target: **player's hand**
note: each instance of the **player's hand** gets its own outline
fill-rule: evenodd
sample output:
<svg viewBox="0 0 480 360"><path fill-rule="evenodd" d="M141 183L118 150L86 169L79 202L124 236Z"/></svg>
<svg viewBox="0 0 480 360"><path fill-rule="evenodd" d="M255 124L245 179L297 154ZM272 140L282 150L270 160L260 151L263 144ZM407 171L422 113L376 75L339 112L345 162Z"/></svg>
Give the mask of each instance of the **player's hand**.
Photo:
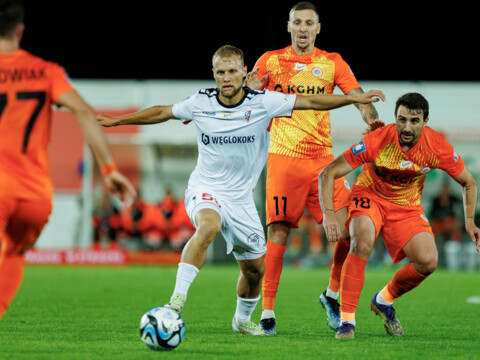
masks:
<svg viewBox="0 0 480 360"><path fill-rule="evenodd" d="M361 132L362 135L366 135L372 132L385 126L385 123L382 121L378 119L377 119L369 123L369 124L367 128Z"/></svg>
<svg viewBox="0 0 480 360"><path fill-rule="evenodd" d="M331 242L337 242L340 238L340 227L339 223L336 218L334 211L327 213L324 214L323 223L323 225L326 235L328 241Z"/></svg>
<svg viewBox="0 0 480 360"><path fill-rule="evenodd" d="M466 230L472 241L475 243L477 252L480 252L480 230L477 226L473 224L473 225L466 227Z"/></svg>
<svg viewBox="0 0 480 360"><path fill-rule="evenodd" d="M364 93L360 95L354 96L354 102L364 104L368 104L373 102L377 102L380 100L385 101L385 96L383 92L379 90L371 90L369 91Z"/></svg>
<svg viewBox="0 0 480 360"><path fill-rule="evenodd" d="M105 185L109 192L115 196L123 202L127 208L130 208L133 204L137 195L136 191L134 187L126 177L117 170L116 170L111 173L105 176L104 179Z"/></svg>
<svg viewBox="0 0 480 360"><path fill-rule="evenodd" d="M118 124L118 123L115 117L108 116L106 115L100 114L96 116L97 121L101 126L108 127L117 126Z"/></svg>
<svg viewBox="0 0 480 360"><path fill-rule="evenodd" d="M259 66L252 71L247 74L245 81L245 86L246 86L254 90L260 90L263 86L268 78L268 74L266 74L259 80L257 76L260 68Z"/></svg>

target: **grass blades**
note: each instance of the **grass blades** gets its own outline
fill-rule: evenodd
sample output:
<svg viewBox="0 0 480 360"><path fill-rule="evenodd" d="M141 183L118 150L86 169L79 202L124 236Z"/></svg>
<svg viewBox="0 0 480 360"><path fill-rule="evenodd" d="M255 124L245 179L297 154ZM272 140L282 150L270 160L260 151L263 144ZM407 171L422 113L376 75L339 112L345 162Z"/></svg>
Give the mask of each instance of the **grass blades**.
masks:
<svg viewBox="0 0 480 360"><path fill-rule="evenodd" d="M234 333L230 327L236 304L235 288L239 270L235 265L212 265L203 267L191 288L183 314L187 329L183 343L172 352L156 352L149 349L141 342L138 329L140 318L149 308L165 304L169 299L174 286L176 267L151 266L103 267L26 267L24 282L12 305L0 322L0 359L129 359L280 359L423 359L480 359L480 344L478 337L480 330L480 305L466 302L467 298L480 295L480 273L450 273L444 270L438 270L416 289L396 301L395 308L405 331L405 337L393 338L387 335L380 319L368 308L371 297L383 287L393 275L394 269L367 269L366 279L356 316L356 339L340 341L334 338L335 333L327 327L324 312L317 299L328 282L329 268L299 269L287 267L283 271L276 303L277 337L252 337ZM262 306L258 304L252 319L258 323Z"/></svg>

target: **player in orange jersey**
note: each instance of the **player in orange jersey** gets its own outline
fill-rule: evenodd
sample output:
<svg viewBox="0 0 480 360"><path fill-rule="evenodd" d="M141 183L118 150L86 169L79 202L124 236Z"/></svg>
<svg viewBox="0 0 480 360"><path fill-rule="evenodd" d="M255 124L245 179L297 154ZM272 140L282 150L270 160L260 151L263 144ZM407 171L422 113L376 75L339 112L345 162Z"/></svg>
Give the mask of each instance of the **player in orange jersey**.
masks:
<svg viewBox="0 0 480 360"><path fill-rule="evenodd" d="M25 251L35 243L51 212L53 191L49 170L48 145L50 133L51 113L51 105L65 106L77 116L83 133L93 152L102 170L106 187L115 195L128 204L132 203L136 192L130 183L116 168L103 133L96 121L95 113L82 99L69 82L63 69L58 65L34 56L19 48L24 28L23 20L24 10L22 2L13 0L0 0L0 207L0 319L14 297L22 281Z"/></svg>
<svg viewBox="0 0 480 360"><path fill-rule="evenodd" d="M433 233L421 203L421 195L427 173L437 168L443 170L462 186L465 215L465 228L470 237L476 244L477 251L480 251L480 229L473 223L477 198L477 188L474 178L451 144L439 134L426 125L428 121L429 107L427 100L419 93L408 93L398 99L395 108L395 123L373 132L339 156L319 174L320 203L324 212L324 227L329 241L336 241L340 235L340 225L334 214L334 179L344 176L356 168L363 165L363 169L352 189L347 224L351 238L351 246L341 274L341 324L336 334L336 338L354 338L355 312L364 281L365 267L379 233L381 232L388 252L396 264L407 256L409 262L397 271L390 282L372 298L371 309L380 316L389 335L402 336L404 332L392 305L394 300L416 287L436 269L438 255Z"/></svg>
<svg viewBox="0 0 480 360"><path fill-rule="evenodd" d="M265 257L266 269L263 285L263 309L261 317L261 326L271 334L276 334L274 306L285 253L291 228L298 228L298 222L306 208L320 225L323 215L318 203L318 174L327 164L333 160L330 117L329 111L309 111L294 111L292 118L277 118L273 120L267 168L266 211L268 230L267 252ZM254 71L247 75L246 85L256 89L264 88L285 93L308 95L323 93L333 93L337 85L344 94L358 95L364 93L348 65L338 53L330 53L315 47L315 40L320 31L320 25L318 12L314 5L308 2L299 2L289 12L288 31L291 35L291 45L283 49L265 52L258 60L254 67ZM339 324L338 296L341 268L349 248L349 233L342 230L342 236L335 246L331 276L327 290L320 295L320 302L327 312L327 324L334 330ZM339 223L343 223L347 220L349 188L347 180L343 178L336 181L335 194L335 209ZM363 105L358 104L357 107L363 120L368 124L379 118L373 104Z"/></svg>

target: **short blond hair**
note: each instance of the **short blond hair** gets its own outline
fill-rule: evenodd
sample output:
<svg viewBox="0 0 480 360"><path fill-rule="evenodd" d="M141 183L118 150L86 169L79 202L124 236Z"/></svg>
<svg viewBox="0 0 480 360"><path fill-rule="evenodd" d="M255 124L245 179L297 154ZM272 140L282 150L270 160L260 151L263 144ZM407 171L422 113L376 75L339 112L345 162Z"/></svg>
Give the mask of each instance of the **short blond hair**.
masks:
<svg viewBox="0 0 480 360"><path fill-rule="evenodd" d="M244 61L244 55L242 50L234 46L230 45L223 45L223 46L218 49L217 49L212 58L212 64L214 64L217 57L224 58L230 58L236 55L241 62L243 67Z"/></svg>

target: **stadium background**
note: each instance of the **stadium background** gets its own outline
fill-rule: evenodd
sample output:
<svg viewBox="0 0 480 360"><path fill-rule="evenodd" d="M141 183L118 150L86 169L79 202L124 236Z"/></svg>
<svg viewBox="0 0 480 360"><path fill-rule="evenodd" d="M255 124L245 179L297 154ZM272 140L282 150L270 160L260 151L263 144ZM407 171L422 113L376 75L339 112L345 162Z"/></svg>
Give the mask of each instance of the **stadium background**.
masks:
<svg viewBox="0 0 480 360"><path fill-rule="evenodd" d="M220 46L227 43L243 48L249 69L264 51L287 46L291 41L286 29L287 14L294 2L242 2L230 7L223 2L198 2L193 4L152 6L151 2L141 1L125 7L87 1L67 9L63 3L51 2L51 7L68 12L69 16L61 16L58 11L47 10L41 2L27 1L26 30L21 46L28 51L63 65L79 91L98 112L111 113L129 112L156 104L173 104L201 88L214 86L211 71L211 55ZM449 8L418 8L418 4L408 1L389 9L357 5L318 4L323 27L315 45L328 51L339 52L350 65L364 89L382 89L388 101L376 105L381 119L389 123L393 121L393 106L397 96L410 91L418 91L426 96L431 106L431 127L442 132L454 144L478 180L480 173L479 149L480 75L478 68L479 49L472 42L479 34L468 6ZM179 255L169 244L161 243L156 233L145 247L125 238L121 249L112 249L103 240L101 245L102 252L82 252L92 246L92 212L102 193L97 169L78 134L76 122L69 114L60 110L55 113L52 148L52 169L56 190L52 216L35 249L27 255L27 262L34 263L119 263L133 261L175 263ZM167 189L171 189L176 199L181 198L196 158L195 127L173 122L156 126L106 129L120 168L134 180L144 201L155 204L162 200ZM287 260L303 266L324 265L330 258L330 249L318 235L321 231L306 218L301 228L293 234ZM332 111L334 154L339 153L358 140L363 127L356 110L352 107ZM427 212L431 212L431 202L439 193L445 178L441 171L428 175L423 200ZM211 248L208 260L214 262L232 261L223 254L223 241L217 239ZM263 181L256 188L257 207L263 215ZM478 256L463 256L477 262L465 261L465 265L478 269ZM461 197L460 187L450 181L452 193ZM442 251L445 239L441 241L442 265L447 265L447 254ZM454 251L470 251L455 242ZM138 251L122 252L124 248L141 251L142 256L134 256ZM383 260L381 252L373 259ZM462 219L461 208L457 216Z"/></svg>

